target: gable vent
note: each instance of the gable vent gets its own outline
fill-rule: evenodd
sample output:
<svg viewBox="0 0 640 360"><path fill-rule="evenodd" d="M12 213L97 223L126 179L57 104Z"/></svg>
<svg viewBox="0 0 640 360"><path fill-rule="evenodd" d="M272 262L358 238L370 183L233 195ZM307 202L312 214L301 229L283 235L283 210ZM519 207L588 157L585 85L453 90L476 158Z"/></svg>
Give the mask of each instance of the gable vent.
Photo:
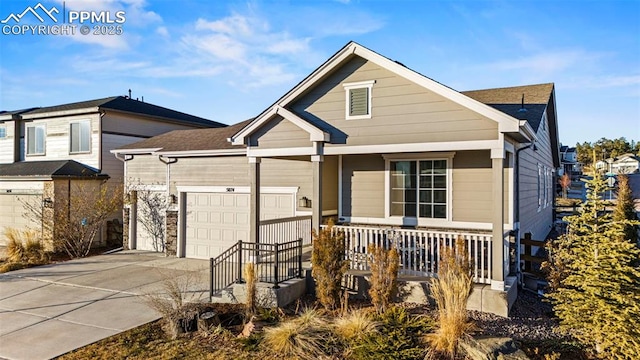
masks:
<svg viewBox="0 0 640 360"><path fill-rule="evenodd" d="M349 90L349 109L350 107L349 115L352 116L364 115L368 115L368 87L362 88L355 88Z"/></svg>

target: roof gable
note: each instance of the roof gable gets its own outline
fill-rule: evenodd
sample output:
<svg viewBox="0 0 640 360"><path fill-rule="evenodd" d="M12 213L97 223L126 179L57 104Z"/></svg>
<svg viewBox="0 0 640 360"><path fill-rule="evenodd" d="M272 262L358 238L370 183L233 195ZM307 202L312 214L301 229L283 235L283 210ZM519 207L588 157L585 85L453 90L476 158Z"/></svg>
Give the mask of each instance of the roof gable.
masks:
<svg viewBox="0 0 640 360"><path fill-rule="evenodd" d="M397 62L383 56L354 42L350 42L328 60L262 113L250 124L232 137L234 143L246 143L247 136L272 119L271 113L277 108L285 108L327 76L355 56L358 56L374 63L429 90L499 123L499 132L522 132L521 126L526 127L526 122L521 123L518 119L508 115L501 111L456 91L414 71ZM534 136L531 131L527 131L527 136Z"/></svg>

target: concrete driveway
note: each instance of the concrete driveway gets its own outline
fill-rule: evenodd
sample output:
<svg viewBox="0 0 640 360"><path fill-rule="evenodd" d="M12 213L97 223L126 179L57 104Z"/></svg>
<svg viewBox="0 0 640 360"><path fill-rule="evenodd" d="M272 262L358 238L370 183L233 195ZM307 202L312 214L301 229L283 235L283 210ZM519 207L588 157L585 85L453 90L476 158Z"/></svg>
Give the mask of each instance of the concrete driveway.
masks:
<svg viewBox="0 0 640 360"><path fill-rule="evenodd" d="M48 359L159 318L159 314L147 306L139 295L162 291L164 282L168 278L177 278L183 284L189 283L188 296L195 299L208 300L208 260L166 258L162 254L134 251L125 251L113 254L97 256L0 274L0 358L13 359Z"/></svg>

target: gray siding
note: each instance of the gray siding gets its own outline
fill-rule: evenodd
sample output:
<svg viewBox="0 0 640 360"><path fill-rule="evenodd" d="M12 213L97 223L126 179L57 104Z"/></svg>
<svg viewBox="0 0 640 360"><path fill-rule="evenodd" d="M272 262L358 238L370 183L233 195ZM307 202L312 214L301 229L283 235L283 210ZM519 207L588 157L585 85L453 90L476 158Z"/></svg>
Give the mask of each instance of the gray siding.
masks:
<svg viewBox="0 0 640 360"><path fill-rule="evenodd" d="M4 122L0 122L0 127L4 128L6 132L6 138L0 138L0 164L6 164L14 162L14 156L16 136L15 131L15 125L14 121L8 121Z"/></svg>
<svg viewBox="0 0 640 360"><path fill-rule="evenodd" d="M135 185L139 184L150 185L162 185L166 184L166 165L159 160L157 156L149 155L135 155L134 158L126 162L126 178L128 185Z"/></svg>
<svg viewBox="0 0 640 360"><path fill-rule="evenodd" d="M110 177L110 181L122 183L124 174L124 166L123 162L115 157L115 155L110 153L110 150L142 140L141 138L128 136L106 134L102 134L102 173L108 174Z"/></svg>
<svg viewBox="0 0 640 360"><path fill-rule="evenodd" d="M357 155L343 156L342 188L343 192L342 201L342 215L346 216L361 217L371 217L384 218L385 214L384 191L385 177L385 163L383 158L379 155Z"/></svg>
<svg viewBox="0 0 640 360"><path fill-rule="evenodd" d="M45 155L26 155L26 143L21 150L25 152L24 161L34 161L61 160L65 159L74 160L97 169L101 169L100 136L100 119L98 114L91 114L87 115L79 115L29 121L24 121L22 125L25 134L27 126L43 124L46 130L45 151ZM86 153L70 154L70 123L82 120L91 120L91 137L90 152Z"/></svg>
<svg viewBox="0 0 640 360"><path fill-rule="evenodd" d="M332 127L332 142L355 145L436 142L498 139L497 122L485 118L445 98L427 90L372 63L359 58L354 58L290 106L299 115L328 129ZM342 84L367 80L375 80L372 90L372 118L368 119L345 120L346 102L345 91Z"/></svg>
<svg viewBox="0 0 640 360"><path fill-rule="evenodd" d="M301 147L307 147L311 145L309 133L303 130L291 122L280 117L277 117L261 128L251 137L251 142L252 146L258 146L262 148Z"/></svg>
<svg viewBox="0 0 640 360"><path fill-rule="evenodd" d="M553 168L552 156L550 139L548 129L548 124L540 125L538 131L536 145L537 150L535 151L530 148L520 152L519 166L520 170L519 180L520 198L520 228L522 234L529 232L533 233L533 239L544 240L551 229L553 223L552 202L549 206L538 211L538 194L537 190L538 174L538 164ZM552 184L549 196L553 199L555 185L552 180ZM542 121L546 122L546 118Z"/></svg>
<svg viewBox="0 0 640 360"><path fill-rule="evenodd" d="M129 135L150 137L165 133L172 130L189 129L193 129L193 127L172 123L152 120L132 114L124 114L116 112L108 111L107 112L102 119L102 128L103 132Z"/></svg>

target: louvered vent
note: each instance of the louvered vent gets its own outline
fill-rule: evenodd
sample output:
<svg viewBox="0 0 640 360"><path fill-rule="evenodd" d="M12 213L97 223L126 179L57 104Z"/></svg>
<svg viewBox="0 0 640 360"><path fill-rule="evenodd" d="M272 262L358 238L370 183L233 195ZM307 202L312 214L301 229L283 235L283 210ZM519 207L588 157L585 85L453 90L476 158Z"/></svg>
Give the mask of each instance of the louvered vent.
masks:
<svg viewBox="0 0 640 360"><path fill-rule="evenodd" d="M368 115L368 87L362 88L349 89L349 108L350 106L349 115L351 116Z"/></svg>

